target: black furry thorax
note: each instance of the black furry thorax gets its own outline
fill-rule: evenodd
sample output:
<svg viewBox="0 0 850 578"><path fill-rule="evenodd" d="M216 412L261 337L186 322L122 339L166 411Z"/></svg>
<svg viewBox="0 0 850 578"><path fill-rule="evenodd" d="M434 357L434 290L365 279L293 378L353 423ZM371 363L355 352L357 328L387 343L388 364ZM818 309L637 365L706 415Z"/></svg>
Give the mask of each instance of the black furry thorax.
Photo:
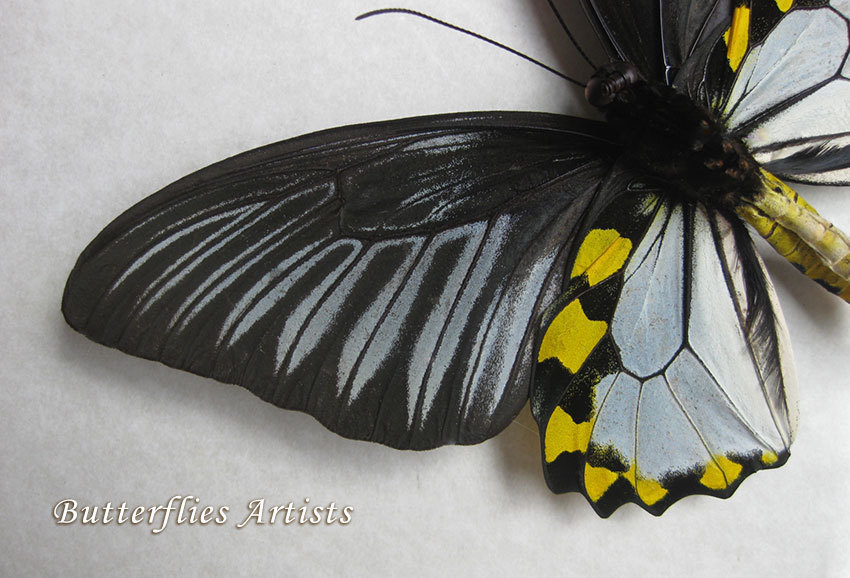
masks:
<svg viewBox="0 0 850 578"><path fill-rule="evenodd" d="M587 86L586 94L589 102L601 110L618 135L624 151L624 161L648 173L650 177L666 184L677 195L720 208L733 208L744 198L751 198L760 191L762 178L760 167L740 140L728 134L720 120L686 95L665 84L646 81L638 77L636 70L626 63L615 62L599 69Z"/></svg>

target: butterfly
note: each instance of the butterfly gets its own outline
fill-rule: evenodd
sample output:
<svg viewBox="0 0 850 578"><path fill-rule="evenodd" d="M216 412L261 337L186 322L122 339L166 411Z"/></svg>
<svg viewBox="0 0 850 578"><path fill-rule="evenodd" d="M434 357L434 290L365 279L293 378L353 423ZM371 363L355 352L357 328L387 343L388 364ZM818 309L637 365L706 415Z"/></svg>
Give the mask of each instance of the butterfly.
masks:
<svg viewBox="0 0 850 578"><path fill-rule="evenodd" d="M797 424L796 379L784 320L745 221L808 276L847 300L850 242L786 185L787 179L818 184L850 184L849 5L845 2L767 0L698 2L585 0L584 8L612 60L587 81L587 98L607 116L606 122L540 113L500 112L450 114L330 129L249 151L191 174L136 204L106 227L81 254L68 279L61 308L69 324L91 339L134 355L243 387L276 406L307 412L337 434L409 450L478 443L502 431L529 400L540 431L544 475L553 492L581 491L601 517L632 501L656 516L687 494L729 497L748 474L785 463Z"/></svg>

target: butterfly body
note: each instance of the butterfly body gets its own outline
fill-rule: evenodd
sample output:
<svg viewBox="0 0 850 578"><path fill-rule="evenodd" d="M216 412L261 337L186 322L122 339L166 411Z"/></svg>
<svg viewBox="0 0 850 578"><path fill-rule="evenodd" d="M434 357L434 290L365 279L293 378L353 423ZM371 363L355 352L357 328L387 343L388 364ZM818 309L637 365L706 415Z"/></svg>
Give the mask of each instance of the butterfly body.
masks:
<svg viewBox="0 0 850 578"><path fill-rule="evenodd" d="M594 75L594 79L615 77L607 83L609 96L603 100L592 93L596 90L592 79L587 90L589 102L597 104L619 136L625 162L651 176L672 184L678 195L722 209L733 209L744 198L761 190L761 174L758 164L740 140L728 132L720 121L707 109L665 83L647 81L638 77L636 70L625 63L615 63L602 68ZM623 69L629 70L624 76Z"/></svg>
<svg viewBox="0 0 850 578"><path fill-rule="evenodd" d="M699 493L728 498L748 474L785 463L797 425L796 376L782 313L742 217L797 267L832 291L850 300L850 243L779 178L825 183L850 182L848 129L819 120L824 106L850 124L850 110L820 92L849 90L847 2L722 2L586 0L588 11L613 61L588 84L587 98L606 115L608 123L540 113L500 112L462 113L337 128L251 150L182 178L127 210L99 234L81 254L66 284L62 308L68 324L97 342L170 366L238 385L283 408L305 411L338 434L409 450L482 442L507 427L528 400L540 430L544 475L553 492L581 491L603 517L630 501L657 515L683 496ZM818 26L842 31L823 45L822 72L797 62L818 52L794 50L820 41Z"/></svg>

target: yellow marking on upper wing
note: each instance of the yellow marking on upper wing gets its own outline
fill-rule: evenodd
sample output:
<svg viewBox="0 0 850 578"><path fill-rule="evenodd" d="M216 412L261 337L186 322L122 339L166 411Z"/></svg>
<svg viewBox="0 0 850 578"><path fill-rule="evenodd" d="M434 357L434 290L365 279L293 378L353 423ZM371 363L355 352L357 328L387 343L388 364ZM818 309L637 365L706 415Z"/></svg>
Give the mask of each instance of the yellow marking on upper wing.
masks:
<svg viewBox="0 0 850 578"><path fill-rule="evenodd" d="M585 489L588 497L595 502L599 500L605 493L616 481L620 474L603 467L595 467L586 463L584 475Z"/></svg>
<svg viewBox="0 0 850 578"><path fill-rule="evenodd" d="M594 229L589 232L583 241L578 251L571 275L571 277L576 277L582 274L586 274L588 283L592 286L617 272L623 265L631 252L632 244L628 238L622 237L615 229Z"/></svg>
<svg viewBox="0 0 850 578"><path fill-rule="evenodd" d="M700 480L701 484L711 489L719 490L724 489L737 479L742 470L742 466L722 455L714 456L712 461L705 465L705 472Z"/></svg>
<svg viewBox="0 0 850 578"><path fill-rule="evenodd" d="M793 3L793 0L776 0L776 4L780 11L784 13L788 11L791 7Z"/></svg>
<svg viewBox="0 0 850 578"><path fill-rule="evenodd" d="M751 9L744 5L736 7L733 14L731 25L724 35L724 39L727 45L727 56L730 66L733 71L737 71L747 51L749 39L749 33L750 15Z"/></svg>
<svg viewBox="0 0 850 578"><path fill-rule="evenodd" d="M556 407L550 418L546 428L544 444L546 461L551 463L563 452L586 452L589 442L592 429L592 421L583 422L577 424L570 415L559 406Z"/></svg>
<svg viewBox="0 0 850 578"><path fill-rule="evenodd" d="M568 304L554 319L547 330L542 340L538 357L538 362L553 358L557 358L565 368L573 373L577 372L588 356L606 333L609 325L604 321L595 321L588 319L582 308L580 301L576 299Z"/></svg>

